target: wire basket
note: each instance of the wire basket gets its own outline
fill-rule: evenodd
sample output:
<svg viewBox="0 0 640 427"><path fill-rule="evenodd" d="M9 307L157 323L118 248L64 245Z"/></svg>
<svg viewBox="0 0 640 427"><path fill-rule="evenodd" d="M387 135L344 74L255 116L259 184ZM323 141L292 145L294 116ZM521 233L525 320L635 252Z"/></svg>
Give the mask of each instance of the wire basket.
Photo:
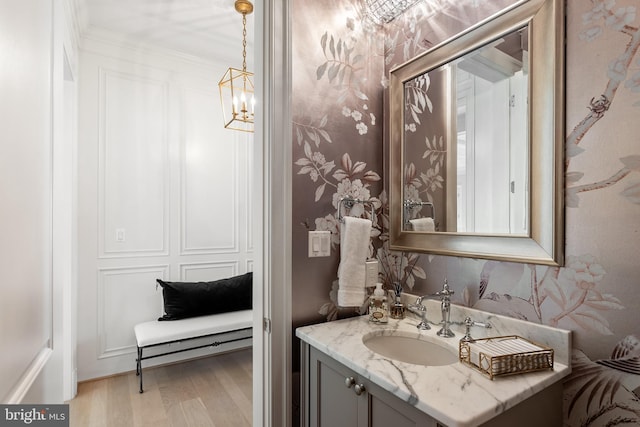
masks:
<svg viewBox="0 0 640 427"><path fill-rule="evenodd" d="M477 339L469 341L460 341L459 348L459 360L463 363L474 368L492 379L497 376L511 375L530 372L553 369L554 357L553 349L544 346L514 335Z"/></svg>

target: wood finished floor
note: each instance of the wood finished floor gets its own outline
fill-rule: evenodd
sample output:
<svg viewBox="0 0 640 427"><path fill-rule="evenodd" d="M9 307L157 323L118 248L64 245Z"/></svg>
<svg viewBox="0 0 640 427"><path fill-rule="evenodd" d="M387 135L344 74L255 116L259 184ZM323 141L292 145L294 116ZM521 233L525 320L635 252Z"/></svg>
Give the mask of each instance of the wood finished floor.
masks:
<svg viewBox="0 0 640 427"><path fill-rule="evenodd" d="M107 427L146 426L161 427L165 426L186 427L243 427L252 425L252 353L251 348L166 366L143 369L144 393L140 394L138 379L134 372L127 374L82 383L78 384L78 394L70 403L70 427Z"/></svg>

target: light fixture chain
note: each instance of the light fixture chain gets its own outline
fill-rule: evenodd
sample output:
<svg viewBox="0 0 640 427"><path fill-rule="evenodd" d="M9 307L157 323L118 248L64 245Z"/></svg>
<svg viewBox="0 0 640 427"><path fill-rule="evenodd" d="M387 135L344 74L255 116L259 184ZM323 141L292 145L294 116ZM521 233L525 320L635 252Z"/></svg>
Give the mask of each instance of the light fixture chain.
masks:
<svg viewBox="0 0 640 427"><path fill-rule="evenodd" d="M246 37L247 33L246 28L246 13L242 13L243 21L243 44L242 42L243 50L243 71L246 72Z"/></svg>

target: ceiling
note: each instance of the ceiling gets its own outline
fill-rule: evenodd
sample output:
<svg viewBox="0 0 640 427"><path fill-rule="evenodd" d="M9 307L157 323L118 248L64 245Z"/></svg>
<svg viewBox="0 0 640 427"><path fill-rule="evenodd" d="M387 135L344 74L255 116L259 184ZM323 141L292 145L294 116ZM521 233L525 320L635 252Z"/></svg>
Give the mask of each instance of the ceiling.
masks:
<svg viewBox="0 0 640 427"><path fill-rule="evenodd" d="M237 61L229 65L240 67L242 59L242 15L235 11L234 0L76 0L80 19L81 32L85 35L107 36L135 46L154 47L176 51L208 61ZM247 16L247 60L250 64L253 56L254 13Z"/></svg>

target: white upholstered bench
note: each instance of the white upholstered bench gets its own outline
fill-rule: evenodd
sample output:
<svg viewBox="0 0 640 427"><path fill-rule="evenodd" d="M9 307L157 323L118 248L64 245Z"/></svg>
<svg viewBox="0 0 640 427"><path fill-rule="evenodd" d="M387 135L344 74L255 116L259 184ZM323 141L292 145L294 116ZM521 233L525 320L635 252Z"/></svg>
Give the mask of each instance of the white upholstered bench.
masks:
<svg viewBox="0 0 640 427"><path fill-rule="evenodd" d="M215 347L221 344L252 339L252 325L253 319L252 310L241 310L176 320L160 321L151 321L137 324L134 329L137 345L136 373L139 377L140 393L143 393L142 366L142 361L153 358L206 347ZM202 338L220 336L231 332L243 332L242 336L222 340L147 356L143 356L143 350L148 348Z"/></svg>

